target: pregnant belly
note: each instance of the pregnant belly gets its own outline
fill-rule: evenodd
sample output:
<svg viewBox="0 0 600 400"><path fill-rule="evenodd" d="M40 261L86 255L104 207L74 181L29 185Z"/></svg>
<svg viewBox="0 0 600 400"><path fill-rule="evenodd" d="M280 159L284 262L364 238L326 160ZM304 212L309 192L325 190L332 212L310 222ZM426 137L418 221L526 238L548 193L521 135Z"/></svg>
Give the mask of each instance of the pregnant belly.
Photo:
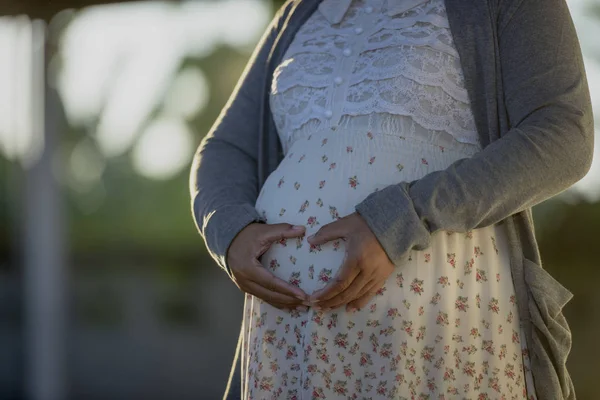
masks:
<svg viewBox="0 0 600 400"><path fill-rule="evenodd" d="M427 160L440 150L438 146L390 135L342 134L316 134L309 138L296 141L276 170L269 176L260 193L255 208L272 224L281 222L306 226L306 236L294 239L285 239L274 244L261 258L261 263L278 277L299 287L309 294L325 286L335 275L344 261L345 253L345 241L337 239L319 246L311 246L305 239L324 226L354 212L355 206L371 193L391 184L416 179L426 174L436 167L441 167L442 158L437 157L436 163Z"/></svg>

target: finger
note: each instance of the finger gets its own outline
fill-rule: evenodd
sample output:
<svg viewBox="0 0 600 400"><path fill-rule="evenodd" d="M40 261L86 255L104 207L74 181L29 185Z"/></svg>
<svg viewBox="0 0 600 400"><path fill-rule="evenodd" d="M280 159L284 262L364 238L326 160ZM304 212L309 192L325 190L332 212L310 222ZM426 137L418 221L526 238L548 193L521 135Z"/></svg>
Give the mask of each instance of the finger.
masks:
<svg viewBox="0 0 600 400"><path fill-rule="evenodd" d="M366 306L376 294L379 289L385 284L385 280L381 280L383 281L378 281L372 284L366 291L362 296L351 302L347 306L347 310L350 311L353 309L360 309Z"/></svg>
<svg viewBox="0 0 600 400"><path fill-rule="evenodd" d="M301 305L302 301L292 296L287 295L270 290L252 281L246 283L245 287L246 291L266 302L275 306L275 304L284 307L295 307Z"/></svg>
<svg viewBox="0 0 600 400"><path fill-rule="evenodd" d="M334 279L330 282L322 289L315 292L311 295L309 300L314 304L318 304L324 300L328 300L336 296L350 286L356 277L359 275L360 271L358 263L355 258L346 255L345 261L340 268Z"/></svg>
<svg viewBox="0 0 600 400"><path fill-rule="evenodd" d="M297 299L297 300L304 301L308 299L308 295L299 288L289 283L278 277L277 277L265 268L257 260L255 266L248 277L250 281L257 284L266 290Z"/></svg>
<svg viewBox="0 0 600 400"><path fill-rule="evenodd" d="M281 223L279 224L275 224L265 225L265 229L261 232L263 233L259 239L262 241L270 243L268 244L287 238L291 238L300 236L304 235L306 230L305 226L299 225L293 225L285 223Z"/></svg>
<svg viewBox="0 0 600 400"><path fill-rule="evenodd" d="M317 303L317 307L324 309L333 309L348 303L358 298L359 293L370 281L370 277L365 274L361 272L358 275L347 288L331 298Z"/></svg>
<svg viewBox="0 0 600 400"><path fill-rule="evenodd" d="M320 245L332 240L345 237L346 233L345 227L342 219L341 219L322 226L319 230L312 235L307 238L307 241L312 245Z"/></svg>

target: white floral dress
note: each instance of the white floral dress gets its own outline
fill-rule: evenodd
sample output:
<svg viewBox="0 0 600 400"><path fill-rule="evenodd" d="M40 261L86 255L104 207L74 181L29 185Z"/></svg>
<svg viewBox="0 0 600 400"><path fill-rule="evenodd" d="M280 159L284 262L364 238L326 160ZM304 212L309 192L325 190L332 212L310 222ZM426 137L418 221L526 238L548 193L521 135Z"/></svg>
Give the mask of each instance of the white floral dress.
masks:
<svg viewBox="0 0 600 400"><path fill-rule="evenodd" d="M392 184L417 179L481 151L458 58L447 23L443 0L416 1L406 10L390 7L385 0L324 0L296 35L274 75L270 98L272 110L286 157L265 182L255 206L271 224L282 222L307 226L306 236L274 243L261 259L265 269L310 293L325 286L342 264L346 242L337 239L320 246L311 246L305 238L326 224L355 211L354 207L370 193ZM351 314L342 307L325 312L309 308L307 312L279 310L251 295L245 297L242 363L242 391L244 399L535 399L526 344L521 329L510 269L507 239L502 223L466 232L439 231L433 234L430 247L421 251L411 250L409 262L398 267L367 306Z"/></svg>

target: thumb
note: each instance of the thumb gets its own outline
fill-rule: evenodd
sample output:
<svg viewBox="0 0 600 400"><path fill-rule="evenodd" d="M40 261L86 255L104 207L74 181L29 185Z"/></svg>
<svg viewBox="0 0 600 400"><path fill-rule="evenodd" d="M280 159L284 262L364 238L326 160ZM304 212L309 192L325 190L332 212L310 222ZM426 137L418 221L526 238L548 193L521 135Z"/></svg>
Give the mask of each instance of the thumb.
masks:
<svg viewBox="0 0 600 400"><path fill-rule="evenodd" d="M321 227L315 234L308 237L307 240L311 245L320 245L333 240L344 237L344 233L341 226L341 221L339 220L334 222L327 224Z"/></svg>
<svg viewBox="0 0 600 400"><path fill-rule="evenodd" d="M305 227L301 225L293 225L285 223L278 224L267 225L268 229L267 228L262 239L269 242L273 242L278 241L284 238L289 238L296 237L304 235L305 231Z"/></svg>

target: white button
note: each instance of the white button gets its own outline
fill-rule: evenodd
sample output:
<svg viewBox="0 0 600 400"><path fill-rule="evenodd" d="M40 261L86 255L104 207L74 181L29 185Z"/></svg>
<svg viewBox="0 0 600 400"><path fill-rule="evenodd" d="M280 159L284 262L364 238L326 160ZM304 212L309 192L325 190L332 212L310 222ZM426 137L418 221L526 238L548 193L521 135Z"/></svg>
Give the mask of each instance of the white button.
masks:
<svg viewBox="0 0 600 400"><path fill-rule="evenodd" d="M352 52L351 53L351 49L347 48L343 50L344 57L345 56L350 56Z"/></svg>
<svg viewBox="0 0 600 400"><path fill-rule="evenodd" d="M369 6L365 7L364 11L368 14L372 13L373 11L373 7Z"/></svg>
<svg viewBox="0 0 600 400"><path fill-rule="evenodd" d="M326 110L325 113L326 118L331 118L333 114L331 110Z"/></svg>
<svg viewBox="0 0 600 400"><path fill-rule="evenodd" d="M338 76L334 78L334 82L338 85L342 83L343 81L342 77Z"/></svg>
<svg viewBox="0 0 600 400"><path fill-rule="evenodd" d="M363 28L359 27L355 28L355 33L357 34L361 34L363 32Z"/></svg>

